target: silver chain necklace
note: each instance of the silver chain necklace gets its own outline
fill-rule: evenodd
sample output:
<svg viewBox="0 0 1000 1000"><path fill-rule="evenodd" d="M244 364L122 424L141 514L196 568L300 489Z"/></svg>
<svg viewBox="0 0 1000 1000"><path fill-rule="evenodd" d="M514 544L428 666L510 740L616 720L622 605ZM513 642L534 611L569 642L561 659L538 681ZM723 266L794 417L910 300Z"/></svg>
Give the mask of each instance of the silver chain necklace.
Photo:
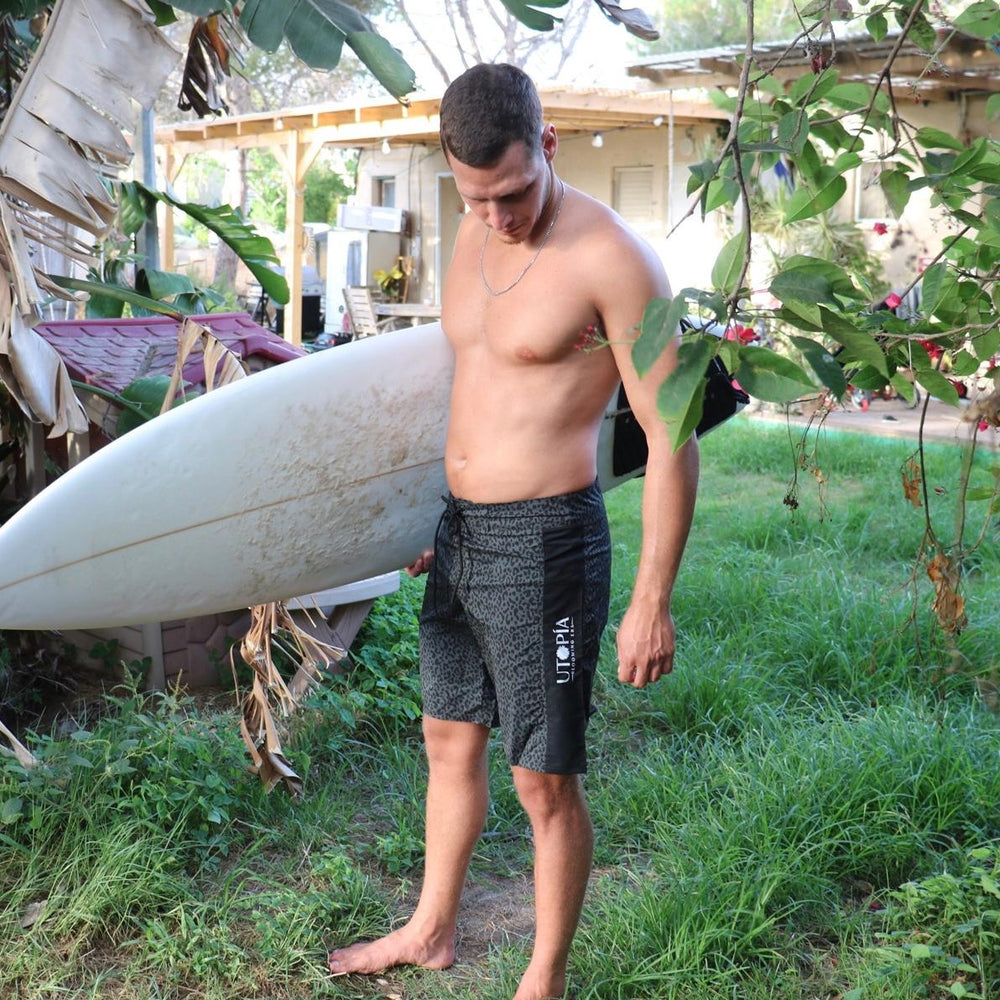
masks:
<svg viewBox="0 0 1000 1000"><path fill-rule="evenodd" d="M532 267L549 240L562 209L566 191L566 184L560 178L561 190L560 199L554 214L535 253L512 282L500 289L493 289L487 281L484 268L484 258L491 231L488 227L479 255L479 272L484 289L489 295L494 297L502 295L514 288Z"/></svg>

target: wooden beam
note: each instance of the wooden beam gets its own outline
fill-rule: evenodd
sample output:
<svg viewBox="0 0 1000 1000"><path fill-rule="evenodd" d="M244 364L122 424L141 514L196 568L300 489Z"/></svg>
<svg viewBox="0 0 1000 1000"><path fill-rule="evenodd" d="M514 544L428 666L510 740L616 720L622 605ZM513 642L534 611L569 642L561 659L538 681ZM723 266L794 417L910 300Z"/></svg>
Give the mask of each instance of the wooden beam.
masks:
<svg viewBox="0 0 1000 1000"><path fill-rule="evenodd" d="M292 131L287 138L284 165L287 191L286 222L285 273L289 292L289 302L284 306L283 329L284 339L297 346L302 343L302 244L304 213L304 187L300 178L305 174L301 168L304 157L304 151L298 131Z"/></svg>

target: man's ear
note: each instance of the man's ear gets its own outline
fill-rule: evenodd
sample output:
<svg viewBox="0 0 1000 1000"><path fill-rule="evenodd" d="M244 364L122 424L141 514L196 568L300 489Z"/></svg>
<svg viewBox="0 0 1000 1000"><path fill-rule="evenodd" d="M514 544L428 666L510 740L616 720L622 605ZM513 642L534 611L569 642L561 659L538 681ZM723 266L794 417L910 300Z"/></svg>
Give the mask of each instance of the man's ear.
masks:
<svg viewBox="0 0 1000 1000"><path fill-rule="evenodd" d="M551 163L556 154L558 146L558 138L554 124L548 123L542 128L541 139L541 147L546 163Z"/></svg>

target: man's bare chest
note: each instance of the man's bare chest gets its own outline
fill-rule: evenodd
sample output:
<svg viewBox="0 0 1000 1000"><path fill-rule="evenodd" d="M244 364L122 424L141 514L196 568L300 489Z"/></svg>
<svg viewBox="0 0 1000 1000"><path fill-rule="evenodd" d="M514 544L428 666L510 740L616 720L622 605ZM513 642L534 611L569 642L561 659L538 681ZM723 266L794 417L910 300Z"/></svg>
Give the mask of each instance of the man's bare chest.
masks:
<svg viewBox="0 0 1000 1000"><path fill-rule="evenodd" d="M526 273L516 286L501 294L489 294L477 267L454 268L443 304L442 323L447 334L460 355L465 350L484 350L492 357L515 364L550 364L562 361L587 346L600 326L600 317L586 292L554 268L539 268L536 273Z"/></svg>

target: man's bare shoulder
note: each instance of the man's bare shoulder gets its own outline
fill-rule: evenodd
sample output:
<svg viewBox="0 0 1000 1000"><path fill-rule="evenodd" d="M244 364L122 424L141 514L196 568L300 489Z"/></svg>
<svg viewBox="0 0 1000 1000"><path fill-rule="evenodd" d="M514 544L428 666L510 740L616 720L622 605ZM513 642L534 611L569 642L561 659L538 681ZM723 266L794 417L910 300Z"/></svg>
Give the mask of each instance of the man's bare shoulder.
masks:
<svg viewBox="0 0 1000 1000"><path fill-rule="evenodd" d="M659 257L649 244L626 223L613 209L582 192L574 191L577 207L573 226L574 248L580 268L594 288L605 288L619 291L635 289L637 294L647 289L650 295L665 294L667 285L664 267Z"/></svg>

